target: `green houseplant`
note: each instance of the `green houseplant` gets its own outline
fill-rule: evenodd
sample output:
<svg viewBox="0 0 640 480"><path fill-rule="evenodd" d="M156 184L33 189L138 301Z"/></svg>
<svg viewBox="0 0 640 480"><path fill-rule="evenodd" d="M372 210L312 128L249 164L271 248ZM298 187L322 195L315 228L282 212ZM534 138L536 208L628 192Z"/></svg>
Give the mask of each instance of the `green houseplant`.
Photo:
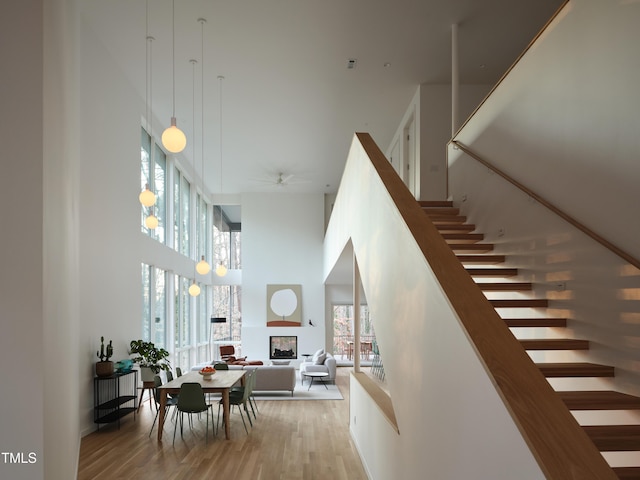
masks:
<svg viewBox="0 0 640 480"><path fill-rule="evenodd" d="M162 348L157 348L152 342L148 342L141 340L132 340L130 343L130 354L135 356L131 359L140 366L142 381L153 381L153 376L157 374L162 370L166 371L170 371L170 363L167 359L170 355L168 351Z"/></svg>

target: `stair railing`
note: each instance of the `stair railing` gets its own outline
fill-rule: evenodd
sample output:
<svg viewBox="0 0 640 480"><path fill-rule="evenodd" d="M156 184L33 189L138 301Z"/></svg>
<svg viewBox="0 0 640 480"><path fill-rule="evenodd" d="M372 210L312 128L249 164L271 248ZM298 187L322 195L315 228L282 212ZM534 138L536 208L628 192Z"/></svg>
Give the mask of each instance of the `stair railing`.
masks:
<svg viewBox="0 0 640 480"><path fill-rule="evenodd" d="M513 185L561 218L609 250L630 264L640 269L640 260L639 260L599 235L571 216L553 204L531 190L504 172L493 165L459 141L453 140L450 143L470 157L477 161Z"/></svg>
<svg viewBox="0 0 640 480"><path fill-rule="evenodd" d="M449 302L483 366L546 478L552 480L601 480L618 478L542 374L464 268L373 140L367 133L357 133L356 137L384 186L397 210Z"/></svg>

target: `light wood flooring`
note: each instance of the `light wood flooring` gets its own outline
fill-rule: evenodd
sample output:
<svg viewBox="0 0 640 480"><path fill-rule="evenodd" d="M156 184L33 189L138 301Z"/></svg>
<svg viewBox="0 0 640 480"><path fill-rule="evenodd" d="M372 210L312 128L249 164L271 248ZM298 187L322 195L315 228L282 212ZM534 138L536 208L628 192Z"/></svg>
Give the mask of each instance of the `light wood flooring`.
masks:
<svg viewBox="0 0 640 480"><path fill-rule="evenodd" d="M101 426L100 430L84 437L81 444L78 480L148 479L183 479L284 480L305 479L358 480L367 478L348 430L349 406L349 373L352 368L340 367L338 371L336 382L345 400L315 401L258 400L257 420L246 435L237 409L232 416L231 431L233 439L226 441L222 428L217 436L205 443L205 418L194 420L194 430L189 430L185 416L184 438L177 432L174 446L172 440L174 431L173 422L166 423L162 442L157 442L156 428L149 439L149 433L156 411L150 409L147 397L138 415L124 417L119 431L117 425ZM214 405L214 418L218 406Z"/></svg>

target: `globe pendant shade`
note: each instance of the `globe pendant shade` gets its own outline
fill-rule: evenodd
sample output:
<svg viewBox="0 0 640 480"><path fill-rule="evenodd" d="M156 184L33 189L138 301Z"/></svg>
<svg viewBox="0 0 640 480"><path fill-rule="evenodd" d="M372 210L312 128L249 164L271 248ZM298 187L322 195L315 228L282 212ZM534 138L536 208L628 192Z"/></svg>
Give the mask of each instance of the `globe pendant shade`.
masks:
<svg viewBox="0 0 640 480"><path fill-rule="evenodd" d="M139 198L140 203L144 206L149 207L153 206L156 202L156 195L149 189L148 184L145 189L140 193Z"/></svg>
<svg viewBox="0 0 640 480"><path fill-rule="evenodd" d="M225 276L227 272L227 269L221 262L217 267L215 271L218 276L221 277Z"/></svg>
<svg viewBox="0 0 640 480"><path fill-rule="evenodd" d="M158 225L158 219L152 214L150 214L145 220L145 226L151 230L155 229Z"/></svg>
<svg viewBox="0 0 640 480"><path fill-rule="evenodd" d="M204 275L208 274L211 269L210 265L206 261L203 255L201 259L196 265L196 270L200 275Z"/></svg>
<svg viewBox="0 0 640 480"><path fill-rule="evenodd" d="M189 288L188 291L191 296L195 297L199 295L201 290L200 291L200 287L194 282Z"/></svg>
<svg viewBox="0 0 640 480"><path fill-rule="evenodd" d="M178 153L184 150L187 142L185 134L177 127L176 122L176 118L172 116L171 121L171 126L166 129L163 133L161 138L163 146L171 153Z"/></svg>

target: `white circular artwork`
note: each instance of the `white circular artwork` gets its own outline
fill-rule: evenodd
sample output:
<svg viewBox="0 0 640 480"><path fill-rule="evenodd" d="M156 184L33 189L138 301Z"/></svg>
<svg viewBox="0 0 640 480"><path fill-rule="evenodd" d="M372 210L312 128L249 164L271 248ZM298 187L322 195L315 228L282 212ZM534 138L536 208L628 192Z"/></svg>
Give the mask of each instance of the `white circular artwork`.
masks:
<svg viewBox="0 0 640 480"><path fill-rule="evenodd" d="M270 301L270 307L272 311L283 318L291 315L296 309L298 305L298 301L295 292L291 289L285 289L274 292Z"/></svg>

